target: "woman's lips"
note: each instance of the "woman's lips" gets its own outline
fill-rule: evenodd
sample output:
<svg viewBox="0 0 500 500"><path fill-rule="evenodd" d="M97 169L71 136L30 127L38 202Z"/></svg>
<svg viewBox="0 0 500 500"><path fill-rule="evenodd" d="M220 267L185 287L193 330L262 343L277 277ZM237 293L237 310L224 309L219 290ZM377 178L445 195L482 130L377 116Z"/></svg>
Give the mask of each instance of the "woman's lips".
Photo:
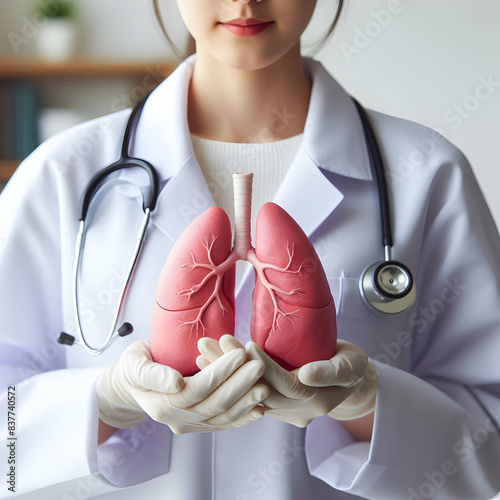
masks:
<svg viewBox="0 0 500 500"><path fill-rule="evenodd" d="M272 20L268 22L256 19L250 18L246 19L240 18L242 19L237 19L223 23L221 23L228 31L237 36L247 37L251 36L255 36L259 34L268 28L273 22Z"/></svg>

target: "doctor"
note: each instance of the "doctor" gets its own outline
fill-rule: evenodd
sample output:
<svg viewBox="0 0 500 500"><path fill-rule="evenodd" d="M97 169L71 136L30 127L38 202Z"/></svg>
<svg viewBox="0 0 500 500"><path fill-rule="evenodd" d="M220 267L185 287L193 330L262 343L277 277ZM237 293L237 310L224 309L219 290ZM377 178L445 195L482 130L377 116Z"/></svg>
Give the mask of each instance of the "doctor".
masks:
<svg viewBox="0 0 500 500"><path fill-rule="evenodd" d="M71 285L79 197L91 176L116 160L129 110L83 124L47 141L23 163L0 198L4 237L0 258L0 358L3 387L11 386L1 397L2 409L7 409L9 394L15 394L17 493L26 498L171 498L176 500L325 499L488 499L500 490L500 400L500 307L499 235L465 157L442 137L420 125L369 111L387 167L395 241L394 257L412 268L419 292L414 308L398 317L381 316L368 309L359 295L358 281L363 268L382 257L377 188L371 173L361 122L350 97L317 62L300 58L300 37L313 12L316 0L177 0L186 23L197 42L197 55L183 63L148 99L134 137L133 154L152 163L159 171L161 190L143 251L125 300L122 317L134 325L134 334L116 342L99 357L91 357L77 346L66 348L55 343L60 331L74 332ZM215 203L228 207L231 172L250 167L266 182L255 188L255 197L263 202L272 198L293 216L317 247L337 305L339 337L357 345L345 344L352 367L318 364L309 365L291 381L301 388L323 386L316 393L338 394L307 406L280 378L272 362L249 344L248 355L236 341L200 342L202 370L196 381L183 379L174 370L147 362L155 285L164 262L179 235L194 217ZM98 345L106 334L142 214L140 190L148 187L142 172L121 172L113 180L114 189L102 190L92 210L82 266L81 302L83 326L90 344ZM244 270L237 289L236 337L243 346L248 340L253 275ZM334 386L353 370L362 370L351 389ZM235 414L229 411L228 391L244 400ZM206 390L211 375L232 391ZM1 412L2 443L8 441L6 411ZM256 27L243 27L240 18L261 20ZM399 175L407 164L414 165L411 175ZM233 426L219 432L192 432ZM15 496L5 488L0 497Z"/></svg>

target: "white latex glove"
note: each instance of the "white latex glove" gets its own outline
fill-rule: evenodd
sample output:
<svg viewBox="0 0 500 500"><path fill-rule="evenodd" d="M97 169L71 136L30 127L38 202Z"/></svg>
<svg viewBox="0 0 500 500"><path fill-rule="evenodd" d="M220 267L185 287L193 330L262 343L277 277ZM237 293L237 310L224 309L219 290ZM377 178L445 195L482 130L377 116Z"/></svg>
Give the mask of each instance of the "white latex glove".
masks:
<svg viewBox="0 0 500 500"><path fill-rule="evenodd" d="M359 381L355 383L354 392L341 403L328 413L333 419L346 421L361 418L373 412L375 408L376 398L379 387L377 372L362 349L351 343L339 340L337 344L338 351L334 357L329 360L309 363L300 368L298 376L301 382L311 387L327 387L335 385L340 376L346 381L350 377L354 380L358 378ZM357 377L362 374L361 379Z"/></svg>
<svg viewBox="0 0 500 500"><path fill-rule="evenodd" d="M358 395L358 389L363 388L366 375L372 373L372 368L365 353L355 345L342 341L338 341L338 352L331 360L309 363L300 368L290 372L280 366L267 355L253 342L248 343L246 347L250 359L263 361L265 368L263 378L270 387L270 395L263 401L267 415L300 427L305 427L316 417L328 414L335 418L335 409L345 405L342 415L347 420L361 417L374 410L374 396L378 388L378 382L370 381L369 386L375 389L374 393L362 389ZM218 343L210 339L200 347L201 356L197 359L198 367L207 367L222 355L234 349L241 349L241 344L231 336L223 336ZM350 399L355 404L349 404Z"/></svg>
<svg viewBox="0 0 500 500"><path fill-rule="evenodd" d="M194 432L208 432L243 426L260 418L265 411L259 405L268 395L269 391L264 384L256 384L264 371L263 363L259 361L247 362L247 354L244 349L234 350L224 355L204 370L190 377L184 377L174 369L152 361L149 341L138 341L127 348L117 364L107 368L101 376L97 384L97 390L101 421L117 428L128 428L136 426L148 416L159 422L169 426L174 433L179 434Z"/></svg>

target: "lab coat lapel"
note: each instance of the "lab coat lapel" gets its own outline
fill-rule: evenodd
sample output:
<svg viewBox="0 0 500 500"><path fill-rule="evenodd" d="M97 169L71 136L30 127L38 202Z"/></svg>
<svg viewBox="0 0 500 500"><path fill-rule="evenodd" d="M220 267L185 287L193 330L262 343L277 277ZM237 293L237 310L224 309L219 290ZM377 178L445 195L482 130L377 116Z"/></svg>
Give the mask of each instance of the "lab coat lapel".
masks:
<svg viewBox="0 0 500 500"><path fill-rule="evenodd" d="M185 164L167 183L160 194L152 223L175 242L187 226L199 215L215 203L196 158L192 154Z"/></svg>
<svg viewBox="0 0 500 500"><path fill-rule="evenodd" d="M360 180L371 180L372 176L362 124L355 106L350 96L327 72L320 64L312 60L304 59L305 69L312 79L312 90L307 119L305 125L302 145L273 201L285 209L297 222L309 237L341 202L343 195L326 177L322 171L326 171Z"/></svg>
<svg viewBox="0 0 500 500"><path fill-rule="evenodd" d="M314 162L308 157L303 148L301 148L288 171L273 201L287 211L292 218L297 222L308 237L318 228L343 199L343 195L325 176Z"/></svg>

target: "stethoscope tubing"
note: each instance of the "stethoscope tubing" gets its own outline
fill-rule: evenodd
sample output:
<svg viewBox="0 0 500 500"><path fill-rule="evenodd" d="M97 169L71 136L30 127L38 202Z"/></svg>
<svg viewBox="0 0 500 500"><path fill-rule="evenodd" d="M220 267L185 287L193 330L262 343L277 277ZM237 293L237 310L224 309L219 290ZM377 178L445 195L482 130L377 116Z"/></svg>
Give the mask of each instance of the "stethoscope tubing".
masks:
<svg viewBox="0 0 500 500"><path fill-rule="evenodd" d="M81 199L79 211L79 219L80 223L75 248L75 255L72 278L73 313L75 318L77 342L91 355L96 356L101 354L120 337L127 335L133 331L132 325L125 323L121 328L117 330L118 323L125 296L144 243L151 213L155 208L159 193L159 181L156 169L147 161L131 157L129 151L132 134L136 127L147 98L144 98L133 110L126 126L122 143L120 159L116 162L99 172L89 181ZM120 291L119 298L114 313L111 327L105 340L100 347L93 347L86 341L83 331L79 307L78 281L86 232L86 220L89 208L94 197L109 175L122 169L140 167L149 175L149 191L143 199L143 206L144 216L138 234L133 256L128 267L125 279Z"/></svg>
<svg viewBox="0 0 500 500"><path fill-rule="evenodd" d="M391 260L390 250L393 245L391 213L389 203L389 196L385 171L382 161L382 156L377 142L375 138L375 133L365 110L354 97L353 100L360 116L371 164L376 180L378 186L380 211L382 228L382 243L385 250L385 260Z"/></svg>
<svg viewBox="0 0 500 500"><path fill-rule="evenodd" d="M78 340L81 346L91 355L96 356L101 354L116 340L121 336L117 331L117 327L120 314L128 286L140 255L145 240L146 232L150 218L150 211L147 207L138 234L134 252L127 271L126 278L121 288L119 296L120 298L115 309L111 327L105 340L101 346L97 348L91 346L86 340L83 333L79 309L78 277L83 251L82 253L85 237L85 220L80 221L80 226L75 249L75 259L74 263L72 284L73 288L73 309L76 321L76 331Z"/></svg>

